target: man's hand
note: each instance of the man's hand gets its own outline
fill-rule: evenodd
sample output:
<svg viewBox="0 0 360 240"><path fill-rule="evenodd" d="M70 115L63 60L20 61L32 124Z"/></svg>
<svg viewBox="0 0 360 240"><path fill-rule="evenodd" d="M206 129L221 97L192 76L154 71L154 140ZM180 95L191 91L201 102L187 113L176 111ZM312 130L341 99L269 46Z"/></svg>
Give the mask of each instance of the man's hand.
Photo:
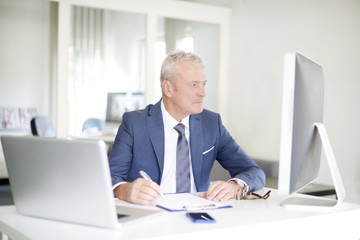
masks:
<svg viewBox="0 0 360 240"><path fill-rule="evenodd" d="M114 193L115 197L128 202L142 205L146 205L155 206L155 199L161 194L161 190L159 185L152 181L146 180L143 178L139 178L134 181L126 183L120 185L114 189Z"/></svg>
<svg viewBox="0 0 360 240"><path fill-rule="evenodd" d="M237 193L240 189L239 185L234 181L225 182L223 181L218 181L211 183L208 189L208 191L204 192L201 193L200 196L213 201L226 201L235 197Z"/></svg>

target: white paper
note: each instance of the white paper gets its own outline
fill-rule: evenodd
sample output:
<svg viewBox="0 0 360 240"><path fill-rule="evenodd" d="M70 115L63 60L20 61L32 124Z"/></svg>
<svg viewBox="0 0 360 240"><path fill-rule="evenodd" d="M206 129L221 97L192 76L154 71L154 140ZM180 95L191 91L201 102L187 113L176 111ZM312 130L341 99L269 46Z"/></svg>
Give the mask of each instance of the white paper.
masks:
<svg viewBox="0 0 360 240"><path fill-rule="evenodd" d="M183 211L213 209L220 208L231 207L230 205L218 202L208 200L197 195L192 194L188 193L178 193L176 194L164 194L164 198L160 197L159 196L156 200L156 204L160 207L170 211Z"/></svg>

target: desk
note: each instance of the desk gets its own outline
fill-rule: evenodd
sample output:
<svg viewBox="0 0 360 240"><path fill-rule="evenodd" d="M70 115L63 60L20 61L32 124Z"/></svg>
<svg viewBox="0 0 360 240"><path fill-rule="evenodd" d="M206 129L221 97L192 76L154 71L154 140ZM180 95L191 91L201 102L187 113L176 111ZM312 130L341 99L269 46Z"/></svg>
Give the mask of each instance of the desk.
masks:
<svg viewBox="0 0 360 240"><path fill-rule="evenodd" d="M107 149L108 155L111 151L111 149L113 144L115 140L116 135L112 134L102 134L98 135L78 135L68 137L71 139L76 139L93 140L103 140L105 143L107 147Z"/></svg>
<svg viewBox="0 0 360 240"><path fill-rule="evenodd" d="M77 135L71 136L68 138L73 139L71 138L76 139L93 140L102 140L106 143L109 144L113 144L115 140L116 135L110 134L101 134L99 135Z"/></svg>
<svg viewBox="0 0 360 240"><path fill-rule="evenodd" d="M0 141L0 179L5 178L3 179L7 179L8 178L8 174L5 162L4 154L3 153L1 142L1 139ZM24 136L28 135L31 133L27 130L0 130L0 138L2 134L3 135L7 135Z"/></svg>
<svg viewBox="0 0 360 240"><path fill-rule="evenodd" d="M245 239L351 239L360 240L359 222L360 218L360 205L345 202L339 208L328 211L297 211L284 208L279 205L287 196L279 194L276 190L272 190L270 198L266 200L246 200L240 201L232 200L228 202L234 206L228 209L207 210L207 212L215 218L217 222L212 224L194 224L186 217L184 212L167 212L150 219L145 219L135 223L123 226L123 228L117 231L77 225L21 216L16 213L14 206L0 207L0 231L14 239L122 239L196 239L240 239L240 235ZM116 199L116 204L121 205L126 203ZM263 193L268 189L262 189L259 193Z"/></svg>

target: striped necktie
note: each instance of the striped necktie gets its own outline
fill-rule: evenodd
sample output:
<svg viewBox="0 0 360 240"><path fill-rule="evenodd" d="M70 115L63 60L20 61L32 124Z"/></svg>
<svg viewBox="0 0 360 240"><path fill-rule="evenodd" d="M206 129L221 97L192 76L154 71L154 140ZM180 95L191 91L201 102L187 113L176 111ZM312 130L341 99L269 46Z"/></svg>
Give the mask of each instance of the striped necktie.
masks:
<svg viewBox="0 0 360 240"><path fill-rule="evenodd" d="M189 148L188 143L185 136L185 126L181 123L180 123L173 128L179 133L177 144L176 161L176 192L179 193L190 192L190 171L189 152Z"/></svg>

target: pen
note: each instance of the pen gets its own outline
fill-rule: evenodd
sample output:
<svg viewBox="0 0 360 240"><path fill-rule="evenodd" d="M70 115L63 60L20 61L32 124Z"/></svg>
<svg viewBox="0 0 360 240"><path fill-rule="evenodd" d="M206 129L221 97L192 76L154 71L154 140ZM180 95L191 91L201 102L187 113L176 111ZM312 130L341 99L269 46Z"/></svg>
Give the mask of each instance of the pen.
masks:
<svg viewBox="0 0 360 240"><path fill-rule="evenodd" d="M210 219L201 214L201 218L206 219L204 220L210 221Z"/></svg>
<svg viewBox="0 0 360 240"><path fill-rule="evenodd" d="M138 173L146 180L151 181L152 181L152 180L148 174L142 170ZM165 200L165 198L161 192L160 196Z"/></svg>

